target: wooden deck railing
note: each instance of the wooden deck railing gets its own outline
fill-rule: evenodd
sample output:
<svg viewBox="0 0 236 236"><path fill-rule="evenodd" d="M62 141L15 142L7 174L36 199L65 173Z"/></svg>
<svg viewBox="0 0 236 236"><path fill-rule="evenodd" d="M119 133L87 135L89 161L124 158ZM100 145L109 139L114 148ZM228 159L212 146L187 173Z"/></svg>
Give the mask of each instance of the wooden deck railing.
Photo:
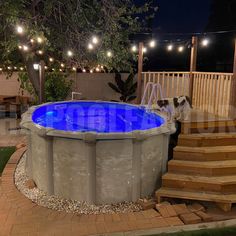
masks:
<svg viewBox="0 0 236 236"><path fill-rule="evenodd" d="M192 72L193 82L193 96L192 100L194 108L221 116L229 117L230 107L230 97L233 78L233 73L221 73L199 72ZM143 72L143 89L148 82L152 82L159 83L161 86L165 97L172 97L176 96L185 95L189 96L189 92L190 72ZM150 96L150 90L147 96Z"/></svg>

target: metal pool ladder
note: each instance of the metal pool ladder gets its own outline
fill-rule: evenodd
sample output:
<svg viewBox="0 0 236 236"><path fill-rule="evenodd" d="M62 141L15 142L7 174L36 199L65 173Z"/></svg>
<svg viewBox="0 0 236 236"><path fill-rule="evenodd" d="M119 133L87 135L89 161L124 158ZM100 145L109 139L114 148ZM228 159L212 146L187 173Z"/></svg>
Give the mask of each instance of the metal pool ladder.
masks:
<svg viewBox="0 0 236 236"><path fill-rule="evenodd" d="M161 85L159 83L149 82L148 82L145 87L144 93L141 102L141 106L145 106L147 109L151 109L152 104L153 100L156 101L157 101L158 97L159 94L161 100L162 98L163 100L163 94ZM145 104L146 98L148 98L148 102L146 106ZM150 92L151 90L151 94ZM149 95L150 93L150 97Z"/></svg>
<svg viewBox="0 0 236 236"><path fill-rule="evenodd" d="M74 99L75 95L82 95L82 93L78 92L72 92L72 100L76 100Z"/></svg>

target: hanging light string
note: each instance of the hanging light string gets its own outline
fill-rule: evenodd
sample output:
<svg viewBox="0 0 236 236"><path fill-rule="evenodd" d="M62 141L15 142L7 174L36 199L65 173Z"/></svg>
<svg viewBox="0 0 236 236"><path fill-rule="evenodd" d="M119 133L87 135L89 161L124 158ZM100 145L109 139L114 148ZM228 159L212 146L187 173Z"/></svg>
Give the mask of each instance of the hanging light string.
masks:
<svg viewBox="0 0 236 236"><path fill-rule="evenodd" d="M144 54L148 52L148 48L152 49L157 46L162 46L169 52L174 51L181 53L187 48L191 48L191 39L182 39L178 38L173 40L171 39L166 39L158 40L152 39L148 41L146 39L141 41L144 43L143 52ZM209 35L216 34L223 34L236 32L236 30L223 30L219 31L205 32L181 33L158 33L161 37L162 35L169 36L193 36L193 35L197 36L201 35L202 39L201 38L200 46L207 47L210 43ZM104 71L105 67L99 65L91 69L86 70L84 67L78 67L75 65L70 66L72 67L68 67L60 60L56 59L50 56L48 58L49 65L45 65L45 70L49 69L49 66L56 63L59 67L59 71L63 72L67 69L74 71L80 70L83 72L89 71L90 73L95 72L99 72ZM18 49L25 53L31 51L31 47L36 43L39 45L43 45L45 40L42 36L37 36L30 39L29 43L19 44ZM96 48L100 41L98 36L94 35L88 43L87 47L88 51L92 51ZM26 66L13 66L9 65L0 67L0 73L4 70L12 71L17 70L24 71ZM20 36L25 35L26 31L22 25L16 25L16 33ZM137 42L133 41L131 44L130 49L132 53L137 53L138 49ZM67 57L72 58L74 57L74 53L72 49L68 49L66 53ZM108 58L112 58L114 55L112 51L108 49L105 54ZM37 49L35 53L40 57L46 53L41 49ZM143 35L153 35L153 33L144 32ZM52 67L51 70L54 71L57 69Z"/></svg>

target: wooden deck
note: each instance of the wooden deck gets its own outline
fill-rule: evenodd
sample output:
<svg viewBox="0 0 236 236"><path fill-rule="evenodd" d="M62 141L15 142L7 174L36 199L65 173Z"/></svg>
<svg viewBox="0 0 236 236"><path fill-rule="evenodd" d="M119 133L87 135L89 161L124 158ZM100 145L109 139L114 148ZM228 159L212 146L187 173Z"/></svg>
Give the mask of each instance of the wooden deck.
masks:
<svg viewBox="0 0 236 236"><path fill-rule="evenodd" d="M181 122L181 133L183 134L196 133L221 133L236 132L236 120L233 120L229 118L215 115L211 113L205 112L199 110L193 109L189 118L189 120Z"/></svg>

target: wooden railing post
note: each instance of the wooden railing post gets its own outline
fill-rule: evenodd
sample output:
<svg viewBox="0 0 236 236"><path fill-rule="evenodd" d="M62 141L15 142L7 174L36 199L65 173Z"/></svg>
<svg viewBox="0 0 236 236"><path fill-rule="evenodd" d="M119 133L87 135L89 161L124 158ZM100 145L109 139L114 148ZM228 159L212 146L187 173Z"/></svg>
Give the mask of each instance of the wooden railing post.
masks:
<svg viewBox="0 0 236 236"><path fill-rule="evenodd" d="M190 97L192 101L193 99L193 90L194 76L193 72L197 71L196 70L197 64L197 52L198 42L198 38L195 36L193 36L192 39L191 53L190 64L190 70L189 87L189 97Z"/></svg>
<svg viewBox="0 0 236 236"><path fill-rule="evenodd" d="M142 79L143 63L143 48L144 46L142 42L139 43L139 47L138 64L138 69L137 86L137 96L136 103L139 104L140 104L141 100L142 92Z"/></svg>
<svg viewBox="0 0 236 236"><path fill-rule="evenodd" d="M230 93L230 99L229 110L230 108L229 112L229 116L234 119L236 118L236 95L235 97L236 89L236 38L235 40L234 55L233 70L233 74L231 86Z"/></svg>
<svg viewBox="0 0 236 236"><path fill-rule="evenodd" d="M40 87L39 92L39 102L40 104L45 102L45 63L42 59L39 64L39 83Z"/></svg>

